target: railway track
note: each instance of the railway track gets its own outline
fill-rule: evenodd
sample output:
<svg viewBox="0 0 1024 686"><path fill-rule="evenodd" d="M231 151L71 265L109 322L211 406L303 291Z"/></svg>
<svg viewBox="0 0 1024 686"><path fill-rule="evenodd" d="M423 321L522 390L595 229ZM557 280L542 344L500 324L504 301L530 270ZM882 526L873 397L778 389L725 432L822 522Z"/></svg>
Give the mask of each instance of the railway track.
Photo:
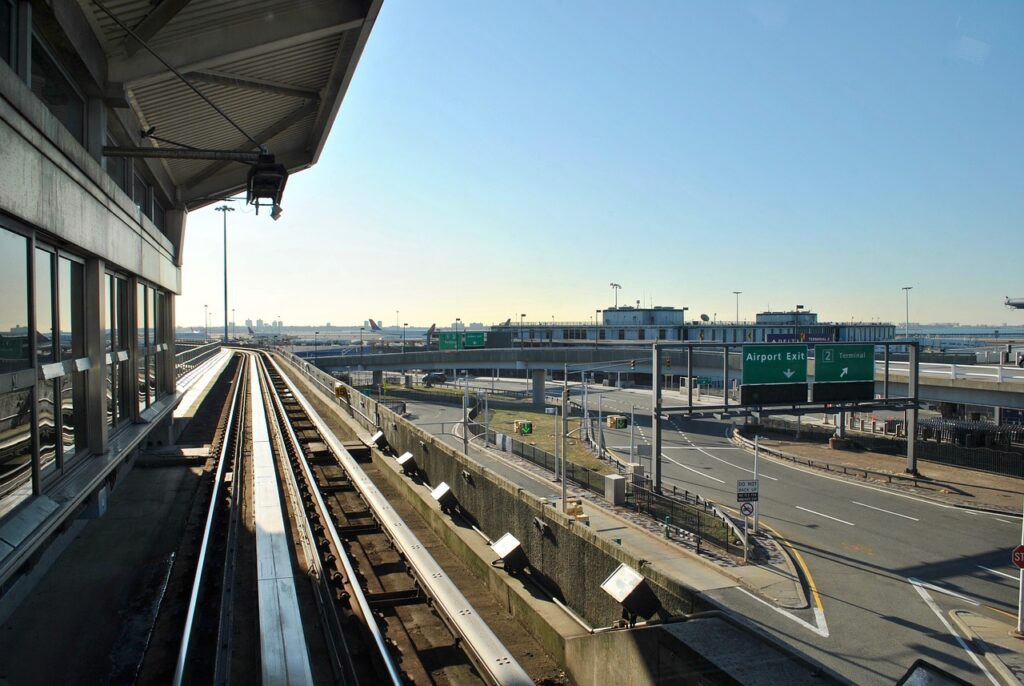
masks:
<svg viewBox="0 0 1024 686"><path fill-rule="evenodd" d="M533 684L530 678L360 468L357 457L369 455L365 447L347 449L332 433L268 355L241 351L228 422L220 447L209 510L176 667L175 683L241 683L256 675L232 672L233 650L241 644L239 623L234 618L239 602L258 600L258 652L263 683L428 684L466 683ZM240 575L236 570L245 537L255 538L256 574Z"/></svg>

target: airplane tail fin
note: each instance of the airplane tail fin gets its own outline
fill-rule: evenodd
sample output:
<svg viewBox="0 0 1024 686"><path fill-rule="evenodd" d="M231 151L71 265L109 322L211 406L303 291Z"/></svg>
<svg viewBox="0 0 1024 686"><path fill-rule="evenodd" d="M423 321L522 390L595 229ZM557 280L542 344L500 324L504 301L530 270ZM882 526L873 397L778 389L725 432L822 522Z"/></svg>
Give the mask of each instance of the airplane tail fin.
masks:
<svg viewBox="0 0 1024 686"><path fill-rule="evenodd" d="M369 320L371 331L381 331L381 327L371 318Z"/></svg>
<svg viewBox="0 0 1024 686"><path fill-rule="evenodd" d="M250 336L255 336L255 333L252 327L251 326L247 326L248 332Z"/></svg>
<svg viewBox="0 0 1024 686"><path fill-rule="evenodd" d="M436 324L432 324L431 326L426 333L426 339L429 341L431 337L435 334L436 326Z"/></svg>

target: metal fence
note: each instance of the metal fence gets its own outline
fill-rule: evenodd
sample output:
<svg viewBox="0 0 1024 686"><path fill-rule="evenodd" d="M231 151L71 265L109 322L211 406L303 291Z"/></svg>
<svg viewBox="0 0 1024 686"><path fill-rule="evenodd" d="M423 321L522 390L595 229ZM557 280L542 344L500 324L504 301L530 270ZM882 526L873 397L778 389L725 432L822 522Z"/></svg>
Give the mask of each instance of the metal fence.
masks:
<svg viewBox="0 0 1024 686"><path fill-rule="evenodd" d="M743 543L733 529L716 511L712 503L686 491L682 497L677 492L675 496L654 492L652 480L649 476L634 474L627 486L627 502L638 512L648 515L670 527L678 528L695 537L698 551L705 542L731 555L743 556Z"/></svg>
<svg viewBox="0 0 1024 686"><path fill-rule="evenodd" d="M196 346L189 347L181 352L176 353L175 358L175 378L179 378L188 372L200 365L210 357L220 351L222 344L219 340L212 343Z"/></svg>

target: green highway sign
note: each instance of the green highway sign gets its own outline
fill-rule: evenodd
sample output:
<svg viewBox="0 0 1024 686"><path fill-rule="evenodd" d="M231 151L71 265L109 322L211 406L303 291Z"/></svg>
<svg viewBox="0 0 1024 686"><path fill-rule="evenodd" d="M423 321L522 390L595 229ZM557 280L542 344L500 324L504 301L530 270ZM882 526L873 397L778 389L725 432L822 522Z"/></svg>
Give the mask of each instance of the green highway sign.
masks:
<svg viewBox="0 0 1024 686"><path fill-rule="evenodd" d="M458 340L456 332L439 332L438 337L440 350L455 350L458 344Z"/></svg>
<svg viewBox="0 0 1024 686"><path fill-rule="evenodd" d="M807 345L768 344L766 345L743 345L742 385L779 384L807 384Z"/></svg>
<svg viewBox="0 0 1024 686"><path fill-rule="evenodd" d="M814 377L815 383L828 382L851 382L874 381L874 344L816 344L815 349L815 358Z"/></svg>
<svg viewBox="0 0 1024 686"><path fill-rule="evenodd" d="M481 348L485 347L486 341L486 332L479 331L467 332L438 332L439 350L453 350L469 348Z"/></svg>

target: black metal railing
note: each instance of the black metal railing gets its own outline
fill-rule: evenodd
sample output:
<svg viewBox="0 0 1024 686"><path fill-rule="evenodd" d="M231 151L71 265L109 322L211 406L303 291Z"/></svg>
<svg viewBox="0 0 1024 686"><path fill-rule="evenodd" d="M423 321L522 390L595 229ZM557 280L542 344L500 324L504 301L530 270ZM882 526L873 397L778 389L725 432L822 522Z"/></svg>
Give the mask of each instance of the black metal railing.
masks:
<svg viewBox="0 0 1024 686"><path fill-rule="evenodd" d="M698 552L703 544L708 544L730 555L743 556L743 544L736 532L720 515L711 502L688 492L670 494L655 492L651 477L634 473L627 484L626 495L628 504L638 512L645 514L661 522L667 527L681 530L694 537Z"/></svg>
<svg viewBox="0 0 1024 686"><path fill-rule="evenodd" d="M197 346L189 347L181 352L175 353L175 377L179 378L188 372L200 365L210 357L220 351L222 344L219 340L215 342Z"/></svg>

